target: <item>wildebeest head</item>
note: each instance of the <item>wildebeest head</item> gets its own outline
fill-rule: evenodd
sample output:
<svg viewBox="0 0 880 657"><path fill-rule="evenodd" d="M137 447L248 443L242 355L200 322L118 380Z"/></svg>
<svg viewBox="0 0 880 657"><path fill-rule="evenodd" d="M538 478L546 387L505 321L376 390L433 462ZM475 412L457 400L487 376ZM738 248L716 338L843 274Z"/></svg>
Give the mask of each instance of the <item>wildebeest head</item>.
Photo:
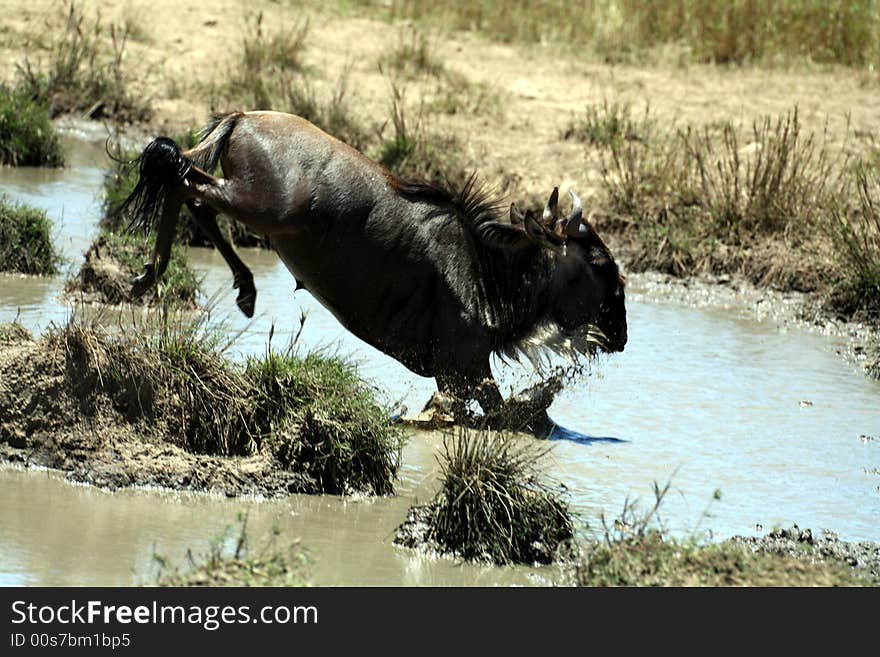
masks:
<svg viewBox="0 0 880 657"><path fill-rule="evenodd" d="M529 211L523 214L511 205L511 222L516 225L521 224L533 241L554 252L557 263L554 282L556 302L551 313L551 318L579 352L588 353L595 344L607 352L623 351L627 338L624 279L609 249L590 222L584 219L582 204L576 193L570 190L572 209L568 216L561 215L558 202L558 188L554 188L541 218Z"/></svg>

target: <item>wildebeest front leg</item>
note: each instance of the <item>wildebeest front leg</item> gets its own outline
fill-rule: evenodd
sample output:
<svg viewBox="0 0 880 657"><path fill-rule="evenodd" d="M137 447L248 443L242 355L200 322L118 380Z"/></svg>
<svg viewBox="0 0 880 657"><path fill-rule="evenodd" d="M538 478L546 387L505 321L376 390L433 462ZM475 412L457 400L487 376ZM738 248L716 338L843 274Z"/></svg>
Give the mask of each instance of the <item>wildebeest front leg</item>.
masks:
<svg viewBox="0 0 880 657"><path fill-rule="evenodd" d="M467 409L467 403L472 399L477 401L484 412L486 422L495 429L493 420L500 417L500 412L503 406L503 398L493 378L487 361L486 366L467 372L454 372L437 376L438 388L441 394L451 400L453 415L457 423L469 423L471 419Z"/></svg>
<svg viewBox="0 0 880 657"><path fill-rule="evenodd" d="M253 316L257 292L255 287L252 273L234 250L232 246L221 232L216 220L217 211L210 207L192 200L186 202L197 224L217 249L232 271L234 278L233 287L239 290L236 302L241 311L249 318Z"/></svg>
<svg viewBox="0 0 880 657"><path fill-rule="evenodd" d="M151 261L145 264L144 273L132 280L131 296L137 298L141 296L154 285L164 273L167 267L181 207L183 202L179 195L170 193L165 196L158 227L156 240Z"/></svg>
<svg viewBox="0 0 880 657"><path fill-rule="evenodd" d="M522 400L515 398L505 402L491 373L488 362L480 373L480 380L474 389L473 394L485 412L484 424L489 428L529 432L540 438L547 438L552 432L556 424L549 418L546 409L553 400L553 394Z"/></svg>

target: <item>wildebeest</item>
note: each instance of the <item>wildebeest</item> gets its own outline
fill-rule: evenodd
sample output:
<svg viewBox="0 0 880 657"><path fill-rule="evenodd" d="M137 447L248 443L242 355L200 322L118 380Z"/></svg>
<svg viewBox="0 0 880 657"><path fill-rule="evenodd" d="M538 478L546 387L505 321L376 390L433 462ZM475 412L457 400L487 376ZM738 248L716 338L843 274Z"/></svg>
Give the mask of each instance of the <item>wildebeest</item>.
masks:
<svg viewBox="0 0 880 657"><path fill-rule="evenodd" d="M541 343L552 349L622 351L627 340L624 283L612 254L583 215L580 199L572 192L572 212L562 216L555 188L541 216L511 207L508 219L496 200L471 178L460 190L436 183L405 181L300 117L276 112L256 111L215 116L197 147L184 152L171 139L159 137L148 145L139 158L140 178L125 204L139 227L158 230L152 259L133 283L132 294L139 295L153 285L165 270L180 211L184 202L233 271L238 306L248 317L253 315L256 293L253 276L217 228L216 215L221 212L266 236L298 283L330 310L348 330L420 375L434 377L440 390L461 401L476 399L488 415L501 409L504 400L492 379L490 355L514 355ZM543 435L551 426L544 412L524 424ZM224 177L212 176L219 163Z"/></svg>

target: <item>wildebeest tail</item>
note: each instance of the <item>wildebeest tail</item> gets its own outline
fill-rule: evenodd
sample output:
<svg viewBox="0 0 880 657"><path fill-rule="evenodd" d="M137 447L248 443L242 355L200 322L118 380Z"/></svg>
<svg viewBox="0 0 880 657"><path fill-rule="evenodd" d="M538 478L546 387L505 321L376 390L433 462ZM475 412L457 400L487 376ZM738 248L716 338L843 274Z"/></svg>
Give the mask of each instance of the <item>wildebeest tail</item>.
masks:
<svg viewBox="0 0 880 657"><path fill-rule="evenodd" d="M166 137L158 137L150 143L133 163L138 166L139 178L132 192L118 208L117 212L127 212L131 217L129 228L149 232L161 213L167 193L178 186L193 166L193 162L182 154L180 147L171 139Z"/></svg>
<svg viewBox="0 0 880 657"><path fill-rule="evenodd" d="M139 167L139 179L134 189L115 212L128 212L131 217L129 227L147 232L151 230L161 213L164 201L169 191L179 185L194 165L209 174L215 170L237 121L243 115L240 111L222 115L215 115L202 131L199 144L184 153L173 139L160 137L151 142L132 164Z"/></svg>
<svg viewBox="0 0 880 657"><path fill-rule="evenodd" d="M199 143L192 149L185 153L190 158L197 167L208 173L212 173L216 168L239 118L243 116L243 112L230 112L232 113L214 115L209 123L201 130Z"/></svg>

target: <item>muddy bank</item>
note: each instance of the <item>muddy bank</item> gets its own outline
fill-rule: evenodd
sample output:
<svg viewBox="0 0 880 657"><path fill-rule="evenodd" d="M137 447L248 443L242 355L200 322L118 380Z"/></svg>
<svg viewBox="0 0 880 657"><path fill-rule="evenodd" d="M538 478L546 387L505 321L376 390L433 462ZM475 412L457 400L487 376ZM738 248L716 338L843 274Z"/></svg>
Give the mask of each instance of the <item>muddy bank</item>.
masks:
<svg viewBox="0 0 880 657"><path fill-rule="evenodd" d="M787 556L810 563L841 563L850 567L855 572L873 581L874 585L880 585L880 543L868 541L852 542L841 541L835 533L824 529L818 536L809 529L800 529L796 524L789 528L777 529L761 537L735 536L728 542L745 546L755 553Z"/></svg>
<svg viewBox="0 0 880 657"><path fill-rule="evenodd" d="M150 261L152 245L141 236L103 231L95 240L84 255L84 259L77 273L66 282L64 290L66 295L85 302L113 305L128 303L153 306L169 303L181 308L196 309L199 286L195 273L188 267L182 247L175 244L172 250L168 268L162 280L141 296L132 296L132 281L143 272L144 263Z"/></svg>
<svg viewBox="0 0 880 657"><path fill-rule="evenodd" d="M165 327L160 338L118 335L70 324L35 340L24 331L6 326L0 336L0 459L12 463L61 469L70 480L112 489L128 486L152 486L180 490L205 491L230 496L246 495L279 496L291 493L358 492L383 494L392 492L402 436L352 373L336 362L267 356L273 362L253 361L248 369L233 366L215 352L211 344ZM337 394L345 397L347 406L323 391L328 378L334 374ZM275 388L263 389L261 377Z"/></svg>

